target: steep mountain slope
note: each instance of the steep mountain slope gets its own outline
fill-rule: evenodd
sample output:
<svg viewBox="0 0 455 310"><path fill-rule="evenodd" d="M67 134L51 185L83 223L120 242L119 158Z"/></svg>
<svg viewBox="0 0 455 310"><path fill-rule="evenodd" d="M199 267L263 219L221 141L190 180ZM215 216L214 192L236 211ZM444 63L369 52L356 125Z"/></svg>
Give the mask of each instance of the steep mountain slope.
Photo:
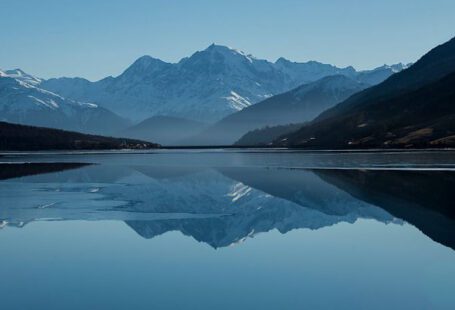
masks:
<svg viewBox="0 0 455 310"><path fill-rule="evenodd" d="M128 128L120 134L122 136L151 141L164 145L174 145L178 144L180 140L196 134L205 128L206 124L199 122L182 118L166 116L154 116L147 119L138 124Z"/></svg>
<svg viewBox="0 0 455 310"><path fill-rule="evenodd" d="M66 99L59 95L40 88L35 85L41 84L41 79L29 75L18 69L0 72L0 120L5 121L29 125L42 126L93 133L99 133L108 134L125 127L128 125L128 121L109 111L94 104L84 103Z"/></svg>
<svg viewBox="0 0 455 310"><path fill-rule="evenodd" d="M358 82L342 75L335 75L326 77L314 82L300 86L288 92L274 96L254 105L228 116L215 124L188 142L194 145L227 145L233 143L250 130L261 128L267 126L281 125L307 121L311 120L323 111L346 99L350 96L368 87L368 85Z"/></svg>
<svg viewBox="0 0 455 310"><path fill-rule="evenodd" d="M48 128L27 126L0 122L0 150L15 151L55 150L89 150L112 149L145 149L159 146L152 143L137 140L90 135L80 133Z"/></svg>
<svg viewBox="0 0 455 310"><path fill-rule="evenodd" d="M279 138L275 145L323 148L380 147L446 147L455 145L455 128L453 120L455 119L455 91L453 85L455 85L455 38L448 42L435 48L408 69L396 74L380 84L356 95L323 113L313 121L296 132Z"/></svg>
<svg viewBox="0 0 455 310"><path fill-rule="evenodd" d="M162 115L187 118L205 122L215 122L226 116L272 96L290 90L304 83L309 83L330 75L343 75L356 79L359 75L359 81L372 79L377 80L378 69L385 78L394 73L395 68L381 68L366 72L356 72L352 67L341 68L313 61L305 63L294 63L281 58L274 63L256 58L239 51L223 46L213 44L203 51L199 51L175 64L167 63L149 56L144 56L138 59L118 77L110 77L94 82L79 78L62 78L43 81L40 87L76 100L93 102L131 119L138 121L156 115Z"/></svg>

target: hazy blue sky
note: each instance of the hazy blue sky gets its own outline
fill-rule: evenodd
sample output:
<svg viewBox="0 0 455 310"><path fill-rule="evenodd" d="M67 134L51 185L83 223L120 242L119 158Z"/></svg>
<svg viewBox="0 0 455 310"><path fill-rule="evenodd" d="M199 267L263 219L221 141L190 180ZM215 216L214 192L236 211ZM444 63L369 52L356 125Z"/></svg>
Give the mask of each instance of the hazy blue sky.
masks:
<svg viewBox="0 0 455 310"><path fill-rule="evenodd" d="M0 69L19 67L33 74L44 77L67 76L81 76L94 80L109 75L118 75L138 57L148 54L166 61L174 62L199 50L204 49L212 42L238 48L257 57L274 61L281 56L296 61L316 60L341 66L351 65L361 69L374 67L386 63L407 62L414 61L425 52L455 35L455 0L308 0L274 0L231 0L227 1L207 0L124 0L89 0L68 1L62 0L0 0Z"/></svg>

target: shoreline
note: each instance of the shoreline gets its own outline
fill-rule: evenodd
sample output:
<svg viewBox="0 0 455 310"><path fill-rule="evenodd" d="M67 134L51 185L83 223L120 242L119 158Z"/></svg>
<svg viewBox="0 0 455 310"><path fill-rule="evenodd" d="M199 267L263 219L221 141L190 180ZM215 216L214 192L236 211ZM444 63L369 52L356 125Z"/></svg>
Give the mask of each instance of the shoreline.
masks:
<svg viewBox="0 0 455 310"><path fill-rule="evenodd" d="M310 149L288 148L272 148L250 147L243 147L209 146L207 147L163 147L156 149L141 150L135 149L130 149L90 150L51 150L29 151L0 151L0 157L6 156L23 155L87 155L120 154L124 155L129 154L158 154L192 152L222 153L226 152L233 153L237 152L252 153L302 153L306 154L319 153L353 153L357 154L362 153L445 153L455 152L455 148L443 148L401 149L379 149L375 148L369 149Z"/></svg>

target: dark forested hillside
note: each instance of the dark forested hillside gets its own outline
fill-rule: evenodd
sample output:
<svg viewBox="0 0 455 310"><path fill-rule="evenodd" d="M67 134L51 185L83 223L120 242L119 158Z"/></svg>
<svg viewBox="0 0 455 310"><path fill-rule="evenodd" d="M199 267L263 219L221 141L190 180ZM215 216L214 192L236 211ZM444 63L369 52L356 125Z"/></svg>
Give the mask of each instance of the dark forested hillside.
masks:
<svg viewBox="0 0 455 310"><path fill-rule="evenodd" d="M386 147L397 148L410 147L414 148L441 147L455 147L455 73L444 79L413 92L408 93L364 107L353 109L348 113L340 115L337 119L331 119L298 131L284 138L280 138L279 143L289 143L293 145L334 148L369 148Z"/></svg>
<svg viewBox="0 0 455 310"><path fill-rule="evenodd" d="M393 76L378 86L365 90L323 113L312 122L293 133L282 136L275 141L275 145L295 147L324 148L380 148L384 147L399 148L455 147L455 38L443 45L439 46L431 51L408 69Z"/></svg>

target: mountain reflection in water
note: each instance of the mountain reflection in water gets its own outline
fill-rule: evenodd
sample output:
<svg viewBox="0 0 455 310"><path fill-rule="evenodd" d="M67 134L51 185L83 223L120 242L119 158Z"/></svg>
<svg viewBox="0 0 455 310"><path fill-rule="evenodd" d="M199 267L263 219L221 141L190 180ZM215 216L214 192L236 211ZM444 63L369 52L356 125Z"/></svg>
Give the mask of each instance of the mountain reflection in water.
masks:
<svg viewBox="0 0 455 310"><path fill-rule="evenodd" d="M37 169L37 165L23 165L15 174L10 172L0 184L0 227L11 226L19 227L36 220L122 220L144 238L151 238L170 231L177 231L216 248L228 246L258 234L275 229L282 233L301 228L317 229L342 222L353 223L359 218L372 219L380 222L400 224L405 221L413 225L435 241L455 249L455 221L453 208L455 173L448 171L422 171L327 169L292 169L263 166L188 166L140 164L136 165L92 165L79 167L80 164L48 164Z"/></svg>

